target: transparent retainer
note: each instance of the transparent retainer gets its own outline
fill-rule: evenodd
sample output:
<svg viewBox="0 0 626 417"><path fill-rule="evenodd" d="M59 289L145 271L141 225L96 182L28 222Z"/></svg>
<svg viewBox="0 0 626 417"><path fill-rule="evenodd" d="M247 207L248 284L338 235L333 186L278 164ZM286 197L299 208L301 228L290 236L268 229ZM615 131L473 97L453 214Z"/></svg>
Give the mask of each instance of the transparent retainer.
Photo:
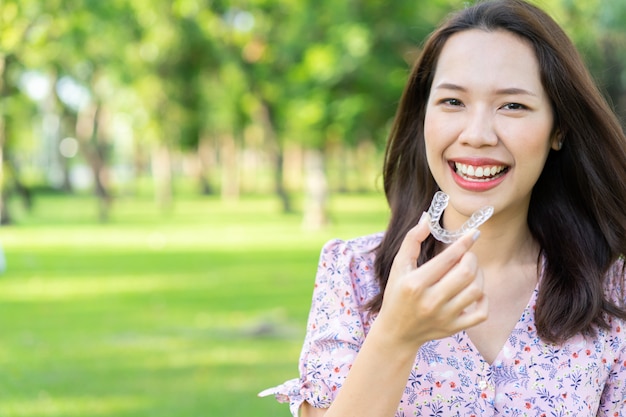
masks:
<svg viewBox="0 0 626 417"><path fill-rule="evenodd" d="M438 240L447 244L452 243L462 236L468 231L477 228L485 222L492 216L494 209L492 206L485 206L474 212L470 218L463 224L461 228L455 231L449 231L440 226L440 219L444 211L448 204L449 196L441 191L437 191L434 196L428 211L430 218L429 227L432 235Z"/></svg>

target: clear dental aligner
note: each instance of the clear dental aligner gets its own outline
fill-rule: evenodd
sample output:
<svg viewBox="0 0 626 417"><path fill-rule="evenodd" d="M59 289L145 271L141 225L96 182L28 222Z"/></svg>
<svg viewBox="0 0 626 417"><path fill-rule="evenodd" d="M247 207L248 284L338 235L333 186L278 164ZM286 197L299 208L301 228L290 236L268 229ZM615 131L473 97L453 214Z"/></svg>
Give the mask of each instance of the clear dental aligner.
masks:
<svg viewBox="0 0 626 417"><path fill-rule="evenodd" d="M474 212L470 218L463 224L461 228L455 231L450 231L441 227L440 223L440 219L444 211L448 204L449 196L441 191L437 191L434 196L428 211L430 218L429 227L432 235L438 240L447 244L452 243L465 234L469 230L477 228L490 218L495 210L492 206L485 206Z"/></svg>

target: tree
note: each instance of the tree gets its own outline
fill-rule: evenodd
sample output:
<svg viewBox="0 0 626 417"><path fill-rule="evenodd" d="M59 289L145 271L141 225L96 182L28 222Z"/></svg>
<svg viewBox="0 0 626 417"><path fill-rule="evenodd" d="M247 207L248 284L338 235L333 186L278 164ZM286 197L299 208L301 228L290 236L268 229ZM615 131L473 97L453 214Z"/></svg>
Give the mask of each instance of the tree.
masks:
<svg viewBox="0 0 626 417"><path fill-rule="evenodd" d="M6 0L0 5L0 95L0 159L16 190L20 188L20 151L30 152L23 138L33 118L59 121L55 126L48 125L44 132L53 144L61 165L70 163L58 155L58 142L67 136L78 139L83 158L91 167L101 220L106 220L115 189L109 175L113 163L133 164L139 176L146 169L152 174L157 204L166 209L173 202L173 181L180 158L195 158L200 191L210 192L218 169L211 165L220 162L222 197L235 199L241 191L242 154L254 143L254 152L268 161L273 174L273 188L284 211L294 210L288 181L293 175L284 171L288 163L286 151L294 148L303 156L297 167L308 167L308 187L307 224L324 224L328 192L351 188L347 173L361 167L352 156L363 150L380 153L410 68L426 35L445 14L464 5L463 0L431 0L423 2L367 0L336 2L328 0L118 0L113 2ZM625 118L625 52L626 3L619 0L543 0L540 4L557 17L582 50L600 84ZM47 96L35 98L23 84L32 75L47 80ZM119 130L121 118L126 130ZM130 150L122 155L120 147Z"/></svg>
<svg viewBox="0 0 626 417"><path fill-rule="evenodd" d="M22 94L18 87L20 70L22 65L21 56L31 45L35 45L42 37L40 33L46 22L41 18L37 1L18 1L7 0L1 5L0 22L0 44L2 48L0 52L0 163L2 167L0 171L0 223L9 223L11 218L5 203L8 191L5 173L10 169L12 178L18 190L21 190L30 205L30 195L19 179L19 173L16 162L8 156L10 152L17 144L11 134L19 130L15 122L21 119L25 105L17 105L24 102L19 98Z"/></svg>

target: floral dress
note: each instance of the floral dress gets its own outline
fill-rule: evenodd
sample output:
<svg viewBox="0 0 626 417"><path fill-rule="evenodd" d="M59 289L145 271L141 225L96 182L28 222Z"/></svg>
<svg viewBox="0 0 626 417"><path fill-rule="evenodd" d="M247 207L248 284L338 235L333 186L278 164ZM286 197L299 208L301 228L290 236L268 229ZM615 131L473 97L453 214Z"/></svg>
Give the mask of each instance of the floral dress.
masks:
<svg viewBox="0 0 626 417"><path fill-rule="evenodd" d="M395 417L416 416L578 416L626 416L626 348L625 325L622 320L610 319L610 329L598 329L595 338L576 336L559 345L544 343L538 337L534 321L534 312L537 296L536 288L522 315L493 363L486 362L465 332L424 344L418 352ZM374 250L383 238L381 233L348 241L335 240L326 244L322 250L316 278L306 336L299 363L300 377L264 391L261 396L274 394L279 402L289 402L291 413L296 417L303 400L318 408L328 408L340 389L375 317L369 318L362 305L380 291L374 277ZM614 301L623 301L624 279L620 262L609 271L606 282L607 295Z"/></svg>

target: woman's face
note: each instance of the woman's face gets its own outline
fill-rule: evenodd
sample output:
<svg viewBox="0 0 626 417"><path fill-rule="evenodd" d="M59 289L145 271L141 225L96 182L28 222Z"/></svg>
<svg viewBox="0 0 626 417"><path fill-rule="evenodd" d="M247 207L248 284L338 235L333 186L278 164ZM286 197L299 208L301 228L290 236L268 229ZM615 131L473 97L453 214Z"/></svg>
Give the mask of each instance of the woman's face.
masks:
<svg viewBox="0 0 626 417"><path fill-rule="evenodd" d="M532 189L542 170L551 147L556 148L556 139L552 138L553 116L550 101L541 83L539 65L532 46L508 31L487 31L472 29L455 34L446 42L439 57L426 110L424 130L427 157L430 169L439 187L451 197L444 219L447 228L457 227L474 211L485 205L494 205L496 215L526 217Z"/></svg>

